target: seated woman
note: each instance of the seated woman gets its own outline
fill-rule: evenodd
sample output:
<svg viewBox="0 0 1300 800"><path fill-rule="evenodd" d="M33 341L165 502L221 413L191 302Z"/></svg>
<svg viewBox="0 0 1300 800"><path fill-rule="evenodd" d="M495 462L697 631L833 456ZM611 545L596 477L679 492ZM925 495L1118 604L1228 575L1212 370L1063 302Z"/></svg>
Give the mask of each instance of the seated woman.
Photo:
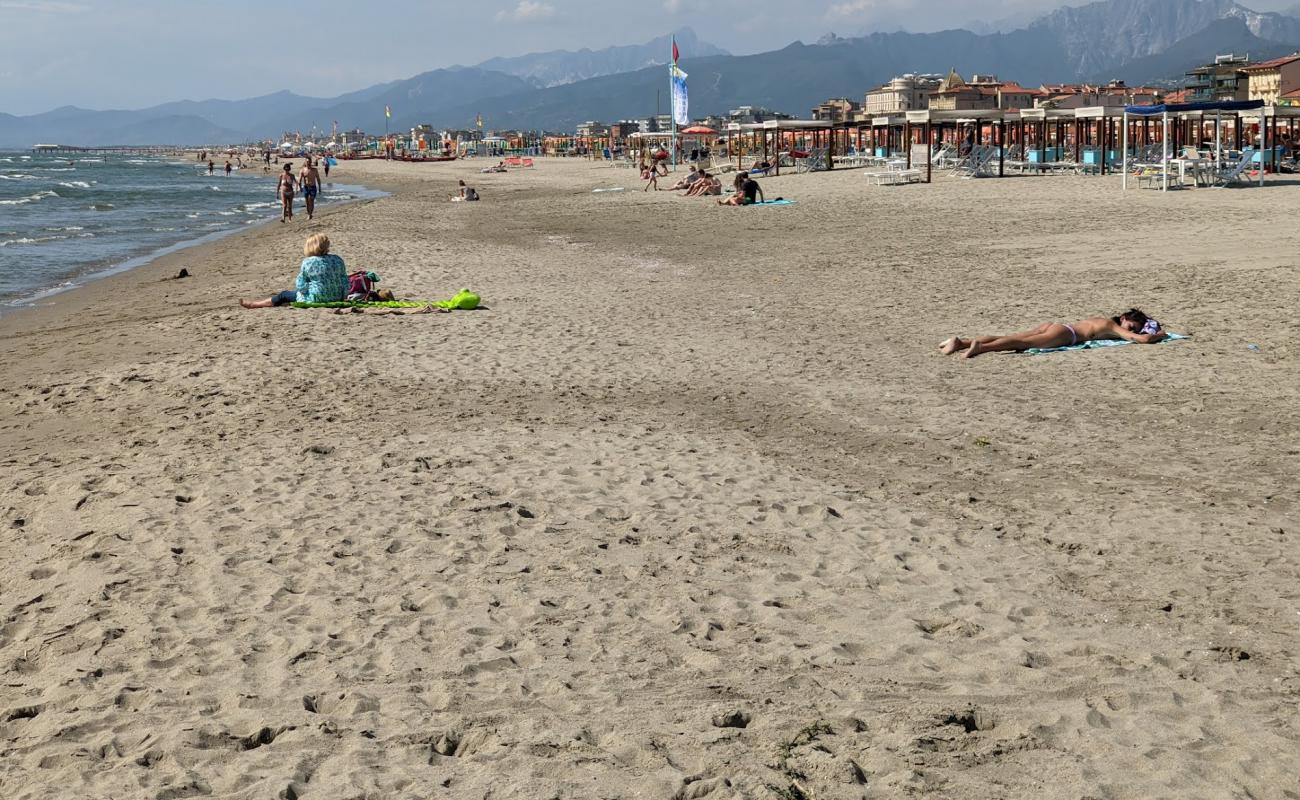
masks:
<svg viewBox="0 0 1300 800"><path fill-rule="evenodd" d="M268 298L258 300L240 299L241 307L252 309L286 305L295 302L337 302L345 299L349 285L348 275L342 257L329 253L330 241L325 234L315 234L308 238L304 245L304 256L296 282L296 289L280 292Z"/></svg>
<svg viewBox="0 0 1300 800"><path fill-rule="evenodd" d="M988 336L963 339L953 336L940 344L940 350L945 356L962 350L965 358L970 358L985 352L1006 351L1022 351L1035 348L1051 348L1071 346L1083 342L1098 340L1126 340L1131 342L1150 344L1163 340L1166 336L1158 322L1137 309L1132 309L1110 318L1091 318L1070 324L1058 323L1045 323L1031 330L1003 336Z"/></svg>
<svg viewBox="0 0 1300 800"><path fill-rule="evenodd" d="M713 185L714 179L706 171L701 171L698 178L683 196L702 196L713 193L709 191ZM720 191L720 182L719 184L719 193Z"/></svg>
<svg viewBox="0 0 1300 800"><path fill-rule="evenodd" d="M742 172L737 175L735 183L736 192L729 198L717 201L720 205L739 206L753 205L765 201L765 197L758 183L751 178L747 172Z"/></svg>
<svg viewBox="0 0 1300 800"><path fill-rule="evenodd" d="M453 202L466 201L479 201L479 195L475 189L466 185L464 180L458 180L458 193L450 198Z"/></svg>

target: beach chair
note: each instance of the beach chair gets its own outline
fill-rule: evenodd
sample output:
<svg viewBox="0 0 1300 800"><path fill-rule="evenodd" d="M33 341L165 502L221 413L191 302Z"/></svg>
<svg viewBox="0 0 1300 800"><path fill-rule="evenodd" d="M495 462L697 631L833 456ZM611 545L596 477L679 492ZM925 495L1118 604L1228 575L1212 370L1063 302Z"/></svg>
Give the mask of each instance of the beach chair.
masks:
<svg viewBox="0 0 1300 800"><path fill-rule="evenodd" d="M1213 184L1214 188L1225 188L1238 182L1249 183L1246 179L1245 174L1252 165L1255 152L1253 148L1247 148L1242 151L1239 159L1235 163L1223 165Z"/></svg>
<svg viewBox="0 0 1300 800"><path fill-rule="evenodd" d="M940 169L946 169L956 167L963 159L961 158L957 147L951 143L947 142L943 142L936 149L932 162L934 167Z"/></svg>
<svg viewBox="0 0 1300 800"><path fill-rule="evenodd" d="M522 165L522 161L521 157L517 156L511 156L504 159L504 163L508 166L513 166L517 167Z"/></svg>
<svg viewBox="0 0 1300 800"><path fill-rule="evenodd" d="M522 158L520 166L527 168L530 168L534 166L534 160L531 158Z"/></svg>
<svg viewBox="0 0 1300 800"><path fill-rule="evenodd" d="M992 162L997 152L997 148L986 146L974 146L968 156L954 169L954 174L963 178L990 177L993 173L991 167Z"/></svg>
<svg viewBox="0 0 1300 800"><path fill-rule="evenodd" d="M818 171L824 171L828 169L828 150L825 148L815 148L809 151L808 157L797 159L795 165L796 172L803 173Z"/></svg>

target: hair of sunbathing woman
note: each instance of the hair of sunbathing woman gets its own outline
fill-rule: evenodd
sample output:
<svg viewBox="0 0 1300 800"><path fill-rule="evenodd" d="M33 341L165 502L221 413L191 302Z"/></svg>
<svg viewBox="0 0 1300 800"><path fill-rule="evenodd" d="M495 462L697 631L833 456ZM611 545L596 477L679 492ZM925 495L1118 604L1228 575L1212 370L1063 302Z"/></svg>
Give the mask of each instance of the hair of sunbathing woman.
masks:
<svg viewBox="0 0 1300 800"><path fill-rule="evenodd" d="M1133 321L1140 331L1146 324L1149 317L1143 312L1135 308L1129 308L1131 309L1111 318L1117 324L1121 324L1125 319Z"/></svg>

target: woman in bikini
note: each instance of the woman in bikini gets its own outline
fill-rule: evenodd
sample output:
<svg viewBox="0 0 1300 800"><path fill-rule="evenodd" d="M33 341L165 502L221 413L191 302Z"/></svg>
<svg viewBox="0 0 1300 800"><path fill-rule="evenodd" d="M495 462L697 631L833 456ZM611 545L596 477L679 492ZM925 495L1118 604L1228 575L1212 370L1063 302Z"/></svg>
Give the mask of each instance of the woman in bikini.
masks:
<svg viewBox="0 0 1300 800"><path fill-rule="evenodd" d="M297 182L291 171L292 164L286 163L280 176L277 187L277 191L282 204L282 222L286 222L293 218L293 201L296 190Z"/></svg>
<svg viewBox="0 0 1300 800"><path fill-rule="evenodd" d="M1167 338L1158 322L1137 309L1131 309L1119 315L1109 318L1091 318L1070 324L1058 323L1045 323L1031 330L1003 336L988 336L963 339L953 336L940 344L940 352L947 355L962 351L966 359L986 352L1007 351L1022 351L1030 349L1064 347L1095 340L1125 340L1136 343L1151 344Z"/></svg>

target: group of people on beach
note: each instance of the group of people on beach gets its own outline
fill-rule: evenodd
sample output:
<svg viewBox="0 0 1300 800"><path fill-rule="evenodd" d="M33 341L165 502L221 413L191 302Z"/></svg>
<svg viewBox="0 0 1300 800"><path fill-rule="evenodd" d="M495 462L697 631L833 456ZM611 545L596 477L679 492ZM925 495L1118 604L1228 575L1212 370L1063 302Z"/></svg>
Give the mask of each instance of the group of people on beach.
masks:
<svg viewBox="0 0 1300 800"><path fill-rule="evenodd" d="M720 179L697 165L685 176L667 189L671 191L684 191L684 197L709 196L721 196L723 192L723 185ZM739 171L733 180L733 194L716 202L720 205L744 206L766 201L762 190L750 171ZM668 174L661 161L653 165L642 163L642 176L647 182L643 191L648 191L652 188L658 191L657 179Z"/></svg>
<svg viewBox="0 0 1300 800"><path fill-rule="evenodd" d="M315 201L322 187L321 176L311 157L308 156L303 167L296 178L292 172L292 163L285 163L277 185L277 194L282 206L282 222L287 222L293 218L293 202L297 193L301 190L309 221L314 217Z"/></svg>

